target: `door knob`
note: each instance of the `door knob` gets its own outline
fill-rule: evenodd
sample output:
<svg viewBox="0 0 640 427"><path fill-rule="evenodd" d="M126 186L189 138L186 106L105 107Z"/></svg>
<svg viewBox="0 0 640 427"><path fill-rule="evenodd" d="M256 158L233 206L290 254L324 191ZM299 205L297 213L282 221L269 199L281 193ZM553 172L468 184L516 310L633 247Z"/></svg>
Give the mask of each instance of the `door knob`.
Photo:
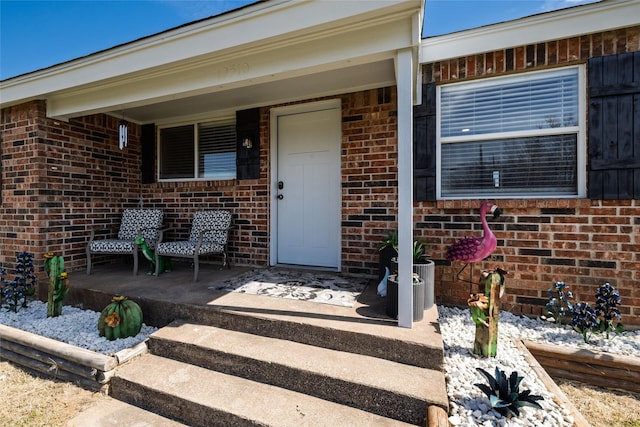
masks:
<svg viewBox="0 0 640 427"><path fill-rule="evenodd" d="M280 193L277 197L277 199L282 200L283 199L283 195L281 194Z"/></svg>

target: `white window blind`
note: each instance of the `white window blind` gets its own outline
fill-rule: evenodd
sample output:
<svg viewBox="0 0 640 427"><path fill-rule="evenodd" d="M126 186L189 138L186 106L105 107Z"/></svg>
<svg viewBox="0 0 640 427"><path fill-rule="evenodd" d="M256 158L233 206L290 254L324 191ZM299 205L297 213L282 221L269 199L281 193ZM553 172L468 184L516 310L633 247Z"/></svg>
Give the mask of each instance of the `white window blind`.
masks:
<svg viewBox="0 0 640 427"><path fill-rule="evenodd" d="M576 68L566 70L555 70L548 72L523 75L500 79L492 79L488 82L481 82L443 87L441 91L441 137L465 136L501 132L508 132L578 126L578 74Z"/></svg>
<svg viewBox="0 0 640 427"><path fill-rule="evenodd" d="M168 128L164 128L160 130L160 160L159 175L160 179L183 179L194 178L194 155L195 151L194 142L194 125L181 126Z"/></svg>
<svg viewBox="0 0 640 427"><path fill-rule="evenodd" d="M203 123L164 128L160 129L159 154L159 179L164 180L211 179L221 180L226 179L234 179L236 175L236 137L234 121Z"/></svg>
<svg viewBox="0 0 640 427"><path fill-rule="evenodd" d="M218 179L233 179L236 175L236 140L235 123L227 123L223 124L215 123L208 123L198 125L198 149L199 153L198 174L199 178Z"/></svg>
<svg viewBox="0 0 640 427"><path fill-rule="evenodd" d="M532 195L553 193L557 195L575 195L577 181L576 158L577 139L574 135L567 135L515 138L489 141L446 144L442 146L442 168L441 172L442 192L449 196L467 196L470 192L478 196L490 196L517 197L525 194Z"/></svg>
<svg viewBox="0 0 640 427"><path fill-rule="evenodd" d="M441 87L439 101L439 196L443 198L488 197L574 196L579 193L580 179L578 155L583 137L580 133L580 76L578 67L566 68L450 85Z"/></svg>

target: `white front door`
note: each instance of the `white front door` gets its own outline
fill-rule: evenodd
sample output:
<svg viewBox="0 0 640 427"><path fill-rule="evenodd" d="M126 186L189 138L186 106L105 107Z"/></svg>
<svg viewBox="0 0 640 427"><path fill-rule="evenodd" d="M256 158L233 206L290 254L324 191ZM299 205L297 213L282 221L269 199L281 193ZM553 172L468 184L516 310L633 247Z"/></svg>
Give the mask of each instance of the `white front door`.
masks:
<svg viewBox="0 0 640 427"><path fill-rule="evenodd" d="M276 115L277 149L277 173L275 186L276 222L276 263L333 268L340 268L340 220L341 198L340 162L341 120L340 106L333 103L329 105L319 104L320 109L310 111L300 110L289 110Z"/></svg>

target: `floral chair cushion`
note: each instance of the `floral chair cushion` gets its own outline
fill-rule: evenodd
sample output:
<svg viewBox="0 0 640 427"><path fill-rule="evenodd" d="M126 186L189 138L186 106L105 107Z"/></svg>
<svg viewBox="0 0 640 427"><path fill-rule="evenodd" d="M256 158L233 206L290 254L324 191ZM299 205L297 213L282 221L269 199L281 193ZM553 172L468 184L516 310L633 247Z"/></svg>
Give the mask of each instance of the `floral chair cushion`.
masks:
<svg viewBox="0 0 640 427"><path fill-rule="evenodd" d="M163 220L163 214L162 210L156 209L128 209L123 212L122 220L118 236L118 240L129 240L133 241L137 238L140 231L146 242L149 247L154 248L159 238Z"/></svg>
<svg viewBox="0 0 640 427"><path fill-rule="evenodd" d="M189 240L185 241L168 242L164 242L158 245L157 252L160 255L168 255L183 256L187 257L195 255L195 251L201 234L202 234L202 241L199 249L198 254L225 253L232 216L230 211L217 210L215 211L200 211L195 213Z"/></svg>
<svg viewBox="0 0 640 427"><path fill-rule="evenodd" d="M165 242L160 244L157 249L159 255L167 255L191 257L195 254L197 243L197 241L177 241L175 242ZM216 243L209 243L203 242L200 247L199 254L214 253L221 253L225 251L224 245Z"/></svg>
<svg viewBox="0 0 640 427"><path fill-rule="evenodd" d="M134 241L129 240L107 239L102 240L94 240L90 242L89 247L91 252L101 252L117 254L125 254L132 253L134 249Z"/></svg>
<svg viewBox="0 0 640 427"><path fill-rule="evenodd" d="M223 245L227 243L228 235L228 230L231 224L232 214L228 211L219 210L215 211L200 211L195 213L191 233L188 241L197 242L200 234L203 230L216 230L205 233L203 237L203 242L212 243Z"/></svg>

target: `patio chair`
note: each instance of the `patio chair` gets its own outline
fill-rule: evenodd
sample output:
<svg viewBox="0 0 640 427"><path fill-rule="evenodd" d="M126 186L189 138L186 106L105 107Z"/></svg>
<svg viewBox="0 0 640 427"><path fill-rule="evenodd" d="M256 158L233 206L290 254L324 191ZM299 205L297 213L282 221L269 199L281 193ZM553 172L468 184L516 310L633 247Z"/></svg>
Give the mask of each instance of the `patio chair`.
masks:
<svg viewBox="0 0 640 427"><path fill-rule="evenodd" d="M139 236L143 236L149 247L153 249L162 239L162 234L163 212L159 209L125 209L122 214L122 218L118 233L117 238L113 239L108 238L104 239L96 238L96 233L110 230L92 230L88 244L86 248L87 262L87 275L91 275L92 263L92 254L132 254L134 259L133 274L137 276L138 270L138 257L139 247L135 241Z"/></svg>
<svg viewBox="0 0 640 427"><path fill-rule="evenodd" d="M199 256L210 254L221 254L223 258L223 266L231 267L228 262L227 247L229 232L231 228L232 216L231 212L223 210L212 210L195 212L189 239L184 241L167 242L163 242L157 245L155 253L157 268L160 264L158 258L162 256L167 257L192 258L194 269L193 280L195 283L198 279L199 267ZM159 274L158 268L155 275Z"/></svg>

